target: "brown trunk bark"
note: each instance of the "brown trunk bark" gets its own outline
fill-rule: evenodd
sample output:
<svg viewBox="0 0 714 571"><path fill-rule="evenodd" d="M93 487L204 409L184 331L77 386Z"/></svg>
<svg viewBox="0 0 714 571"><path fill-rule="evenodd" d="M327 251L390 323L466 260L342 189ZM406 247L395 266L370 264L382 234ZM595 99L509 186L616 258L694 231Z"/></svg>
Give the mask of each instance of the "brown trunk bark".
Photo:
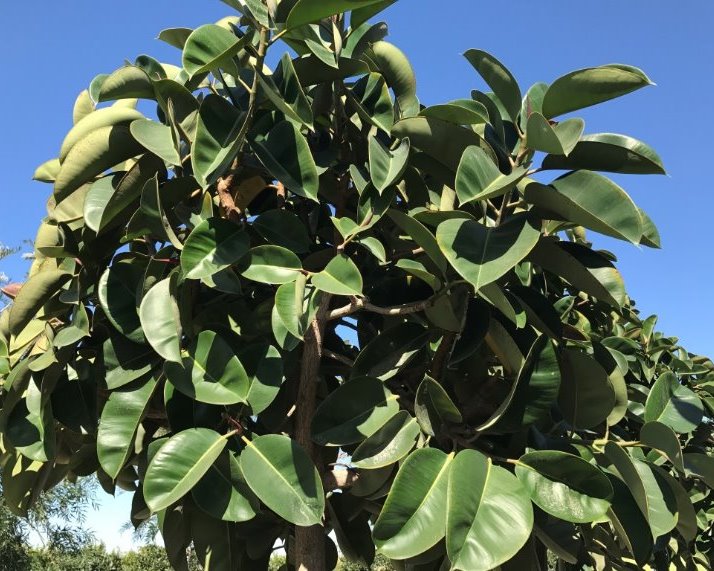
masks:
<svg viewBox="0 0 714 571"><path fill-rule="evenodd" d="M305 335L295 416L295 439L309 454L322 477L324 469L319 448L311 440L311 424L315 410L323 337L331 295L322 293L322 299L313 322ZM295 526L295 565L298 571L322 571L326 570L325 555L325 535L324 528L318 525L309 527Z"/></svg>

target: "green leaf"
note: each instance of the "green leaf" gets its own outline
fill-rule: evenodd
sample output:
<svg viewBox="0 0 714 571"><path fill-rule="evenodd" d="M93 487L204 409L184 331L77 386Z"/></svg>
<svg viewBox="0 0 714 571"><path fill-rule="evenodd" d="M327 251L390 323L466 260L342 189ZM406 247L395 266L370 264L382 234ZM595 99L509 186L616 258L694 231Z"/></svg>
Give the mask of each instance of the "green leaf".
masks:
<svg viewBox="0 0 714 571"><path fill-rule="evenodd" d="M615 396L613 388L603 367L589 355L576 349L568 348L562 352L561 361L562 381L560 387L559 402L560 408L566 421L575 427L583 429L593 428L604 421L613 409L615 402Z"/></svg>
<svg viewBox="0 0 714 571"><path fill-rule="evenodd" d="M240 360L236 357L234 349L220 336L212 331L205 330L199 333L188 349L188 353L182 360L182 364L167 362L164 368L167 379L179 390L193 399L210 404L221 405L230 405L238 403L246 403L250 384L250 380Z"/></svg>
<svg viewBox="0 0 714 571"><path fill-rule="evenodd" d="M642 222L638 209L623 189L606 177L589 171L575 171L557 179L547 186L534 182L526 187L524 196L527 201L543 210L545 215L586 227L606 235L626 240L636 244L640 242L643 233Z"/></svg>
<svg viewBox="0 0 714 571"><path fill-rule="evenodd" d="M346 382L331 393L318 407L312 421L312 440L322 446L342 446L361 442L373 434L400 410L396 398L379 379L368 377L360 377Z"/></svg>
<svg viewBox="0 0 714 571"><path fill-rule="evenodd" d="M449 455L435 448L422 448L410 454L401 466L373 529L373 538L376 546L381 553L392 559L405 559L425 552L439 542L446 535L445 522L447 514L447 484L449 472L453 459L453 453Z"/></svg>
<svg viewBox="0 0 714 571"><path fill-rule="evenodd" d="M55 198L60 201L84 184L88 183L108 169L131 158L144 152L144 148L134 139L126 125L116 125L102 127L91 132L72 146L65 159L55 182Z"/></svg>
<svg viewBox="0 0 714 571"><path fill-rule="evenodd" d="M674 494L676 499L677 513L677 530L687 542L693 541L696 537L698 532L697 525L697 514L688 493L680 483L671 475L666 471L658 466L650 465L659 478L664 481Z"/></svg>
<svg viewBox="0 0 714 571"><path fill-rule="evenodd" d="M632 457L622 448L613 442L609 442L605 448L606 457L613 465L619 475L631 492L641 511L645 516L655 539L671 531L676 525L677 518L676 501L674 494L665 481L658 476L647 463ZM616 507L617 497L615 497L612 507Z"/></svg>
<svg viewBox="0 0 714 571"><path fill-rule="evenodd" d="M546 155L542 165L542 169L571 170L587 170L629 174L666 174L665 168L659 155L650 147L641 141L624 135L604 133L583 136L567 157L555 155Z"/></svg>
<svg viewBox="0 0 714 571"><path fill-rule="evenodd" d="M112 107L98 109L85 116L78 122L73 127L67 134L62 143L59 155L60 162L63 163L71 149L81 140L92 132L104 127L110 127L116 125L127 125L135 120L144 119L143 114L131 108L123 107Z"/></svg>
<svg viewBox="0 0 714 571"><path fill-rule="evenodd" d="M540 230L527 215L515 215L496 228L489 228L476 221L465 219L454 219L445 221L438 226L436 238L443 253L457 272L474 286L477 292L482 286L493 282L515 267L515 265L528 255L540 238Z"/></svg>
<svg viewBox="0 0 714 571"><path fill-rule="evenodd" d="M138 143L148 150L172 165L181 165L181 158L176 146L173 136L171 127L148 119L139 119L131 123L130 128L131 134Z"/></svg>
<svg viewBox="0 0 714 571"><path fill-rule="evenodd" d="M302 265L299 258L291 251L278 246L268 245L263 245L251 249L242 259L239 266L242 275L251 280L262 283L275 284L281 284L295 281L302 270Z"/></svg>
<svg viewBox="0 0 714 571"><path fill-rule="evenodd" d="M410 150L410 144L409 139L403 139L395 149L391 150L385 147L377 137L373 136L369 138L369 160L370 174L372 182L380 194L390 186L399 182L406 168Z"/></svg>
<svg viewBox="0 0 714 571"><path fill-rule="evenodd" d="M564 242L549 237L541 239L528 256L529 260L556 275L563 278L578 289L618 309L625 301L624 283L621 275L615 268L611 261L605 257L580 244Z"/></svg>
<svg viewBox="0 0 714 571"><path fill-rule="evenodd" d="M351 462L355 467L368 470L381 468L394 464L406 456L416 443L420 432L417 420L406 411L401 410L393 416L380 428L358 446L352 455Z"/></svg>
<svg viewBox="0 0 714 571"><path fill-rule="evenodd" d="M508 395L488 420L477 427L479 431L489 430L496 433L515 432L526 426L540 423L549 417L552 406L558 397L561 380L561 373L554 344L546 335L541 335L533 344Z"/></svg>
<svg viewBox="0 0 714 571"><path fill-rule="evenodd" d="M311 129L313 128L313 114L311 105L299 81L289 54L285 52L275 73L272 77L259 74L260 84L265 94L274 106L288 118Z"/></svg>
<svg viewBox="0 0 714 571"><path fill-rule="evenodd" d="M305 226L298 217L294 213L284 210L271 210L261 213L253 222L252 227L267 241L272 244L286 248L296 253L301 254L308 252L310 248L311 242Z"/></svg>
<svg viewBox="0 0 714 571"><path fill-rule="evenodd" d="M99 281L97 292L100 304L111 324L120 332L128 338L138 343L143 342L144 338L137 308L137 288L143 278L146 267L137 261L133 260L119 260L112 264L102 275Z"/></svg>
<svg viewBox="0 0 714 571"><path fill-rule="evenodd" d="M421 150L455 173L458 168L462 154L469 146L479 146L496 163L497 158L491 147L477 133L470 129L430 117L410 117L395 123L391 130L392 136L398 138L409 138L412 147Z"/></svg>
<svg viewBox="0 0 714 571"><path fill-rule="evenodd" d="M702 480L709 488L714 488L714 458L706 454L696 453L685 453L683 459L685 469L688 476L695 476Z"/></svg>
<svg viewBox="0 0 714 571"><path fill-rule="evenodd" d="M420 426L428 435L435 436L451 423L461 423L463 420L460 412L442 386L436 381L427 375L419 385L415 398L414 411Z"/></svg>
<svg viewBox="0 0 714 571"><path fill-rule="evenodd" d="M101 102L124 99L133 99L137 98L148 99L155 99L155 94L153 84L151 79L144 69L133 65L129 65L118 69L108 76L102 78L98 76L101 82L97 84L98 91L95 101ZM94 85L90 85L90 94L92 94Z"/></svg>
<svg viewBox="0 0 714 571"><path fill-rule="evenodd" d="M180 28L170 28L162 30L159 34L158 39L168 44L181 50L183 49L188 38L194 29L178 27Z"/></svg>
<svg viewBox="0 0 714 571"><path fill-rule="evenodd" d="M441 250L435 237L426 227L413 217L396 209L389 209L388 215L396 225L400 227L418 246L423 248L425 252L437 266L441 273L445 275L448 267L448 262Z"/></svg>
<svg viewBox="0 0 714 571"><path fill-rule="evenodd" d="M173 436L158 450L149 464L144 480L143 493L148 507L155 513L167 508L188 493L201 479L220 455L227 443L226 437L212 430L204 428L190 428Z"/></svg>
<svg viewBox="0 0 714 571"><path fill-rule="evenodd" d="M372 124L385 132L389 133L394 122L394 109L385 79L380 73L369 73L354 84L347 92L358 113L361 120L366 123Z"/></svg>
<svg viewBox="0 0 714 571"><path fill-rule="evenodd" d="M376 41L362 56L369 64L370 70L379 72L385 79L388 85L393 91L398 105L401 118L416 116L421 108L416 93L416 79L414 71L406 55L397 47L387 41Z"/></svg>
<svg viewBox="0 0 714 571"><path fill-rule="evenodd" d="M285 185L287 189L301 196L317 201L319 182L317 168L308 144L305 138L294 124L287 121L282 121L271 129L267 137L263 141L253 140L251 145L259 159L272 175Z"/></svg>
<svg viewBox="0 0 714 571"><path fill-rule="evenodd" d="M517 478L505 469L493 466L490 459L475 450L463 450L457 455L452 464L448 479L446 522L446 546L448 555L454 569L474 571L485 571L495 568L512 558L529 539L533 525L533 511L531 502L526 491Z"/></svg>
<svg viewBox="0 0 714 571"><path fill-rule="evenodd" d="M337 295L361 295L363 288L363 280L358 268L354 262L345 254L340 254L334 257L322 271L312 276L311 281L314 286L320 290L329 293Z"/></svg>
<svg viewBox="0 0 714 571"><path fill-rule="evenodd" d="M243 38L239 38L226 28L213 24L207 24L195 29L188 37L183 48L182 61L184 68L191 77L221 68L234 74L238 75L236 66L232 58L241 50L251 34L246 34Z"/></svg>
<svg viewBox="0 0 714 571"><path fill-rule="evenodd" d="M427 107L419 112L420 116L436 118L451 123L459 125L473 125L487 123L489 122L489 115L485 105L471 99L457 99L445 104L434 105Z"/></svg>
<svg viewBox="0 0 714 571"><path fill-rule="evenodd" d="M247 345L239 351L238 356L249 377L250 383L247 400L254 414L260 414L274 401L284 380L283 367L283 359L278 349L266 343L257 343L255 344Z"/></svg>
<svg viewBox="0 0 714 571"><path fill-rule="evenodd" d="M152 396L157 385L157 380L152 374L134 384L126 386L111 393L102 411L97 436L97 456L102 469L109 475L111 479L115 480L134 451L134 441L141 421L148 408Z"/></svg>
<svg viewBox="0 0 714 571"><path fill-rule="evenodd" d="M576 523L587 523L600 520L605 515L611 504L613 489L607 476L596 467L579 457L563 452L552 450L543 450L526 454L519 459L515 472L535 503L546 512L560 519Z"/></svg>
<svg viewBox="0 0 714 571"><path fill-rule="evenodd" d="M95 105L91 98L89 91L85 89L77 96L73 109L73 124L75 125L82 119L91 113L95 110Z"/></svg>
<svg viewBox="0 0 714 571"><path fill-rule="evenodd" d="M242 522L251 520L255 517L258 507L258 502L248 485L242 472L239 460L233 452L229 450L222 452L203 477L195 485L192 490L192 496L197 505L213 518L225 521Z"/></svg>
<svg viewBox="0 0 714 571"><path fill-rule="evenodd" d="M375 4L382 4L385 0L298 0L290 12L286 22L286 29L293 29L311 23L315 23L325 18L351 10L355 10L369 7Z"/></svg>
<svg viewBox="0 0 714 571"><path fill-rule="evenodd" d="M559 78L551 84L545 94L542 107L544 117L550 118L584 108L622 96L652 84L649 78L639 68L618 64L611 64L598 67L582 69L568 74Z"/></svg>
<svg viewBox="0 0 714 571"><path fill-rule="evenodd" d="M7 420L0 418L3 426L4 435L15 450L30 460L44 462L53 461L56 453L56 440L55 425L49 393L46 386L41 386L48 381L39 382L38 377L30 377L26 385L23 398L11 407L4 403L3 416L7 415ZM13 390L21 388L14 383ZM9 399L5 396L6 404Z"/></svg>
<svg viewBox="0 0 714 571"><path fill-rule="evenodd" d="M61 270L46 270L33 275L22 287L14 300L9 313L9 331L17 337L48 301L72 278L72 274Z"/></svg>
<svg viewBox="0 0 714 571"><path fill-rule="evenodd" d="M671 428L677 433L689 433L696 429L702 421L704 410L702 402L694 392L681 384L674 373L667 371L659 376L650 390L645 406L645 422L657 421Z"/></svg>
<svg viewBox="0 0 714 571"><path fill-rule="evenodd" d="M522 98L520 89L515 79L511 73L504 65L491 55L481 50L471 49L464 53L464 56L478 72L495 93L510 117L515 123L521 108L521 102Z"/></svg>
<svg viewBox="0 0 714 571"><path fill-rule="evenodd" d="M177 363L181 363L180 342L182 331L178 305L176 298L178 274L174 273L170 277L162 280L155 284L146 294L141 302L139 313L142 329L147 340L157 353L167 360Z"/></svg>
<svg viewBox="0 0 714 571"><path fill-rule="evenodd" d="M150 346L134 343L122 336L115 334L111 335L103 344L103 362L106 373L105 378L108 390L113 390L123 386L144 376L151 371L155 364L156 355Z"/></svg>
<svg viewBox="0 0 714 571"><path fill-rule="evenodd" d="M497 166L481 148L473 146L467 148L463 153L458 169L456 179L456 192L461 204L476 201L485 200L503 195L512 190L520 180L526 176L527 168L517 168L507 175L502 174Z"/></svg>
<svg viewBox="0 0 714 571"><path fill-rule="evenodd" d="M651 421L644 424L640 431L640 439L641 443L662 453L677 470L684 474L684 468L681 444L675 432L668 426L656 421Z"/></svg>
<svg viewBox="0 0 714 571"><path fill-rule="evenodd" d="M315 298L313 296L314 288L306 288L306 276L301 274L296 281L281 285L277 290L275 296L275 309L280 319L290 333L297 338L302 339L304 334L311 322L313 317L314 311L310 311L309 303Z"/></svg>
<svg viewBox="0 0 714 571"><path fill-rule="evenodd" d="M642 566L650 560L654 541L646 519L639 507L627 485L614 475L608 475L614 490L614 495L611 508L608 515L619 537L625 544L634 557L638 565Z"/></svg>
<svg viewBox="0 0 714 571"><path fill-rule="evenodd" d="M579 140L584 130L585 124L583 120L578 118L569 119L553 126L542 114L533 111L528 118L526 130L526 146L534 150L560 155L568 156L572 152Z"/></svg>
<svg viewBox="0 0 714 571"><path fill-rule="evenodd" d="M46 161L37 167L33 174L33 180L48 183L54 183L60 171L61 167L60 160L56 158Z"/></svg>
<svg viewBox="0 0 714 571"><path fill-rule="evenodd" d="M205 188L223 174L223 170L227 168L243 142L242 132L245 115L222 97L210 94L204 99L200 107L195 140L191 150L191 160L197 181Z"/></svg>
<svg viewBox="0 0 714 571"><path fill-rule="evenodd" d="M430 336L430 331L418 323L404 322L393 326L383 331L362 348L352 368L351 374L352 378L364 376L375 377L382 380L387 380L395 375L414 358L417 354L426 344Z"/></svg>
<svg viewBox="0 0 714 571"><path fill-rule="evenodd" d="M211 218L202 222L192 230L185 242L181 255L181 267L187 279L198 279L207 278L234 264L248 252L250 244L249 237L240 225L220 218Z"/></svg>
<svg viewBox="0 0 714 571"><path fill-rule="evenodd" d="M285 436L273 434L259 437L248 443L240 456L241 468L248 484L252 490L264 504L290 523L301 526L320 525L324 514L325 502L323 487L317 470L307 454L296 442Z"/></svg>

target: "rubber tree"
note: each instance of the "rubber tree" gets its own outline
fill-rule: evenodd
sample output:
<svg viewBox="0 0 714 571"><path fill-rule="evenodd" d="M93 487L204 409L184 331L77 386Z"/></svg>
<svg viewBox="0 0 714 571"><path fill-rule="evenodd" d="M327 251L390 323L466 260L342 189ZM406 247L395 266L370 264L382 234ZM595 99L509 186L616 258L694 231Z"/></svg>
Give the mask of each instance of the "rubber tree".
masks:
<svg viewBox="0 0 714 571"><path fill-rule="evenodd" d="M206 569L262 569L276 546L285 547L291 568L317 570L334 568L338 555L368 564L379 551L402 569L544 569L556 560L559 569L711 566L714 463L711 447L714 365L655 330L656 317L641 316L626 292L613 255L592 245L601 234L645 247L659 248L658 230L609 174L664 175L663 161L649 145L623 134L587 132L576 112L652 85L642 70L619 64L587 68L523 89L502 62L480 48L466 51L475 89L461 99L426 107L418 99L414 72L405 54L386 40L387 25L370 22L391 0L225 0L235 12L213 25L162 30L159 39L177 48L178 67L142 55L111 73L98 75L76 100L72 126L54 159L39 167L34 177L53 186L29 278L0 318L0 365L4 379L0 423L4 490L9 507L20 514L56 482L96 473L105 490L133 490L131 518L137 524L157 513L169 558L176 569L186 569L186 551L191 545Z"/></svg>

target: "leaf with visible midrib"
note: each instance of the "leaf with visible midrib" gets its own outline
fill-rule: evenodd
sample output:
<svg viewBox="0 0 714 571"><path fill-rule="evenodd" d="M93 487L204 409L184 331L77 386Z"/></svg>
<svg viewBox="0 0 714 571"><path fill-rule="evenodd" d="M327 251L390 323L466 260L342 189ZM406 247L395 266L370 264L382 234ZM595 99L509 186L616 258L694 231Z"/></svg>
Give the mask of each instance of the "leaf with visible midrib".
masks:
<svg viewBox="0 0 714 571"><path fill-rule="evenodd" d="M155 513L165 509L188 493L205 474L224 449L227 443L226 438L214 431L204 428L193 428L183 431L170 438L158 451L149 464L144 480L143 493L149 508Z"/></svg>
<svg viewBox="0 0 714 571"><path fill-rule="evenodd" d="M210 277L235 263L248 251L250 243L249 237L240 225L220 218L210 218L196 226L186 240L181 255L181 266L186 278L193 279L200 279Z"/></svg>
<svg viewBox="0 0 714 571"><path fill-rule="evenodd" d="M289 522L301 526L320 525L325 507L324 490L317 470L307 454L296 442L285 436L273 434L261 436L248 443L240 456L241 468L248 484L252 490L267 506Z"/></svg>

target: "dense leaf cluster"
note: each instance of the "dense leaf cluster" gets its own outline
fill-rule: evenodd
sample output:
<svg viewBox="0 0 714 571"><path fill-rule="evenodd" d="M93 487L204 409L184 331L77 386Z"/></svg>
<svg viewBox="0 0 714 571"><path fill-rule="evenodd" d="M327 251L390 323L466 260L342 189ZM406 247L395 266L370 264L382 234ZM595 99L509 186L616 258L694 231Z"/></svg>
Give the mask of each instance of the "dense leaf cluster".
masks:
<svg viewBox="0 0 714 571"><path fill-rule="evenodd" d="M415 75L404 53L384 39L388 28L368 20L394 0L226 0L239 14L196 29L164 29L159 38L181 50L181 68L143 56L110 74L98 75L74 106L74 124L54 158L35 173L55 188L35 243L37 258L11 309L0 316L0 364L4 378L0 431L6 500L19 514L60 480L97 472L105 490L133 489L132 521L158 515L169 558L176 569L185 569L187 545L212 569L266 569L275 543L286 547L291 564L306 569L333 568L339 550L351 560L371 562L376 550L408 569L539 569L556 560L561 568L639 568L652 563L710 567L714 459L711 454L714 364L654 330L656 317L642 318L628 297L611 253L593 248L585 229L644 246L659 247L655 225L605 173L664 174L661 158L645 143L618 133L586 134L583 119L560 117L651 85L642 70L619 64L582 69L523 92L510 72L495 57L476 49L464 54L489 91L473 90L471 97L425 107L417 100ZM293 49L271 70L266 64L266 52L280 40ZM138 99L152 101L153 119L135 108Z"/></svg>

